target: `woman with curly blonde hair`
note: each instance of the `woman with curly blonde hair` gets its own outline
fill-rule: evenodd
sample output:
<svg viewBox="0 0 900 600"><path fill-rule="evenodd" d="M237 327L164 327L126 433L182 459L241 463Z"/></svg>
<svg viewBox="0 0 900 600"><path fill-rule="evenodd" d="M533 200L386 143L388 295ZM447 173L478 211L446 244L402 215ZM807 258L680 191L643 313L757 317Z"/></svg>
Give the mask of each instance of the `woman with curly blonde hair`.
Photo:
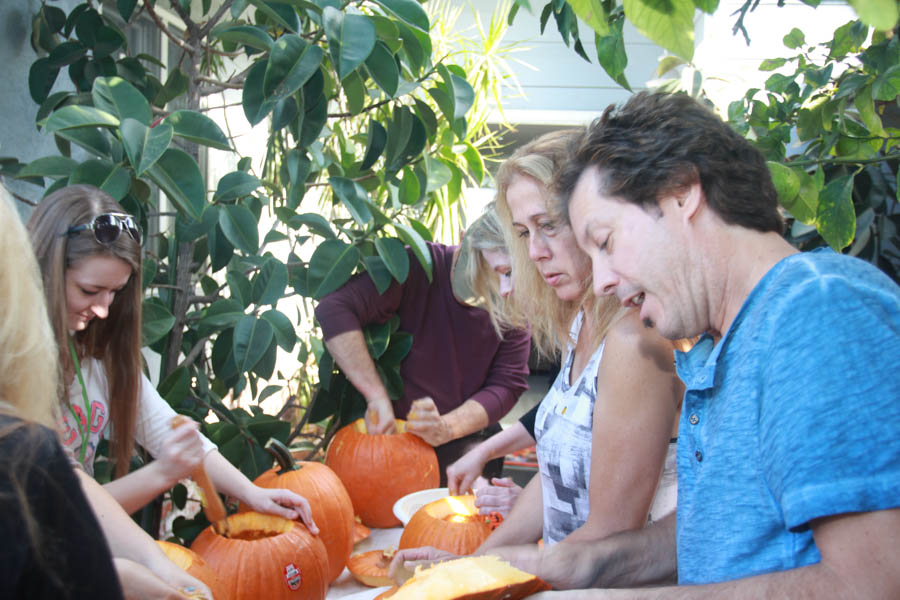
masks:
<svg viewBox="0 0 900 600"><path fill-rule="evenodd" d="M500 168L497 177L497 211L510 255L514 290L505 312L503 326L531 328L534 347L545 356L563 356L561 371L542 401L535 422L539 471L519 496L505 520L480 547L477 553L493 552L497 547L544 541L545 546L577 539L597 539L625 530L640 528L674 509L671 500L653 507L664 469L674 470L674 444L671 439L680 410L681 384L675 376L671 343L641 325L639 315L618 305L614 299L595 298L591 292L590 259L578 248L570 225L553 210L553 177L569 153L570 145L582 135L581 129L550 133L519 148ZM393 563L440 558L442 554L431 549L401 551Z"/></svg>

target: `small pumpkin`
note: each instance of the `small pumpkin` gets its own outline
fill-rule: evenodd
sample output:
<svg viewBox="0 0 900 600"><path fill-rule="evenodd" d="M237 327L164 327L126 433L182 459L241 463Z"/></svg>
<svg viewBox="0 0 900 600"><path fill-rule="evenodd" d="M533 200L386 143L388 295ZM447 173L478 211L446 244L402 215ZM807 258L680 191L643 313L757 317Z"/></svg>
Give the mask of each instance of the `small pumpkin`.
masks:
<svg viewBox="0 0 900 600"><path fill-rule="evenodd" d="M393 581L389 575L389 568L395 552L393 548L383 550L375 550L351 555L347 563L347 567L351 574L362 584L373 587L393 586Z"/></svg>
<svg viewBox="0 0 900 600"><path fill-rule="evenodd" d="M518 569L494 556L478 556L461 558L436 564L427 568L417 567L414 575L392 594L381 596L393 600L517 600L538 592L551 589L549 585L538 577Z"/></svg>
<svg viewBox="0 0 900 600"><path fill-rule="evenodd" d="M475 497L470 494L460 496L449 496L429 503L423 506L413 514L403 531L399 543L399 549L414 548L425 546L432 546L459 556L465 556L475 551L490 534L492 530L488 517L480 514L474 504Z"/></svg>
<svg viewBox="0 0 900 600"><path fill-rule="evenodd" d="M352 503L346 489L336 474L327 466L319 462L307 461L296 463L287 447L275 438L269 440L265 447L276 459L278 466L261 474L254 482L262 488L284 488L303 496L309 501L313 519L320 531L319 536L324 544L328 555L329 570L329 583L337 579L343 571L345 565L353 549L355 529L355 521Z"/></svg>
<svg viewBox="0 0 900 600"><path fill-rule="evenodd" d="M400 498L413 492L438 487L440 480L437 458L433 448L417 436L405 431L406 421L396 420L396 434L368 435L364 419L359 419L338 430L328 447L325 462L340 478L349 493L354 509L367 527L388 528L402 524L393 513L393 505Z"/></svg>
<svg viewBox="0 0 900 600"><path fill-rule="evenodd" d="M169 559L188 574L206 584L212 593L214 600L226 600L230 597L227 590L222 584L218 575L208 564L204 559L192 550L181 545L165 541L156 541Z"/></svg>
<svg viewBox="0 0 900 600"><path fill-rule="evenodd" d="M324 600L328 587L328 564L325 546L319 538L310 534L302 523L275 516L245 511L226 518L229 537L221 535L211 526L202 531L193 542L191 549L201 556L218 575L223 585L230 593L229 599L248 600L259 598L270 600Z"/></svg>

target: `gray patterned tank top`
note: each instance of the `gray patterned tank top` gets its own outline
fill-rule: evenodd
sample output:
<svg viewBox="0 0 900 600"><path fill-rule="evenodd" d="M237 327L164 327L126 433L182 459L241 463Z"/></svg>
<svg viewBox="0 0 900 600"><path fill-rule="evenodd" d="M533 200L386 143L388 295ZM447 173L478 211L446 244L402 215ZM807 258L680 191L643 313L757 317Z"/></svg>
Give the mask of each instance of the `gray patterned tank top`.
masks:
<svg viewBox="0 0 900 600"><path fill-rule="evenodd" d="M590 358L579 377L569 385L574 350L584 314L579 312L572 325L569 336L576 341L569 344L564 365L541 404L536 418L535 431L544 510L543 542L548 545L557 543L583 524L589 513L589 483L591 459L593 409L597 394L596 377L604 345L600 345Z"/></svg>

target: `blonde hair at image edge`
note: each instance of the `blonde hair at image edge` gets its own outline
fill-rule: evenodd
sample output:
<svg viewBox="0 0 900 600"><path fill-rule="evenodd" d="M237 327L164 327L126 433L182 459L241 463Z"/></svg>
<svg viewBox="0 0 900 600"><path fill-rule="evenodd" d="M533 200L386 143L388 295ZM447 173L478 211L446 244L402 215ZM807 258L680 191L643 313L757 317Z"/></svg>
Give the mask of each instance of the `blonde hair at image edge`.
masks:
<svg viewBox="0 0 900 600"><path fill-rule="evenodd" d="M4 410L26 420L37 422L52 428L56 427L59 391L58 355L46 310L40 275L29 237L7 190L0 185L0 220L4 225L0 230L0 349L0 399Z"/></svg>
<svg viewBox="0 0 900 600"><path fill-rule="evenodd" d="M592 314L597 325L593 330L592 346L598 346L611 325L624 314L624 310L614 297L595 298L593 294L590 275L585 280L581 297L573 301L562 301L545 281L529 256L529 244L512 228L512 217L506 194L516 175L530 177L544 188L547 212L555 218L561 228L569 226L555 208L552 196L554 176L568 155L573 145L585 131L578 128L558 131L545 134L519 148L501 166L498 172L496 209L506 240L511 263L513 292L506 314L509 325L519 327L530 326L534 346L543 357L553 358L562 354L569 341L569 330L573 319L581 308Z"/></svg>
<svg viewBox="0 0 900 600"><path fill-rule="evenodd" d="M464 243L470 247L470 259L465 266L464 275L471 290L484 301L483 308L488 311L494 328L499 336L503 336L504 323L511 321L507 312L508 301L500 296L499 277L482 255L482 251L500 251L508 255L505 237L497 216L494 202L490 202L485 208L483 212L465 231Z"/></svg>

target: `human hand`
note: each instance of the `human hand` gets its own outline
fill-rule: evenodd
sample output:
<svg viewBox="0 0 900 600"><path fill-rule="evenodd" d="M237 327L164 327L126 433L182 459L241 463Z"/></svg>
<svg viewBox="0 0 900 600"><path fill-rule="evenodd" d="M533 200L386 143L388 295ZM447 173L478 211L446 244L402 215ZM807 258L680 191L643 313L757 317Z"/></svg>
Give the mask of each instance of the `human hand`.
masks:
<svg viewBox="0 0 900 600"><path fill-rule="evenodd" d="M465 454L447 468L447 478L450 495L466 494L480 476L484 468L486 462L476 447Z"/></svg>
<svg viewBox="0 0 900 600"><path fill-rule="evenodd" d="M182 576L175 580L168 579L165 581L152 571L143 565L131 560L123 558L113 558L114 564L123 592L124 597L128 600L185 600L189 598L204 598L212 600L213 596L210 590L201 582L189 576L185 572L175 568Z"/></svg>
<svg viewBox="0 0 900 600"><path fill-rule="evenodd" d="M263 488L254 484L244 498L241 501L257 512L276 515L293 520L299 517L313 535L317 535L319 530L313 519L309 503L306 498L286 489L276 488Z"/></svg>
<svg viewBox="0 0 900 600"><path fill-rule="evenodd" d="M184 418L179 420L178 424L171 430L163 441L161 453L155 459L161 472L163 473L173 482L189 477L196 468L202 464L205 454L199 431L199 424L192 419Z"/></svg>
<svg viewBox="0 0 900 600"><path fill-rule="evenodd" d="M438 411L431 397L425 397L414 401L407 417L407 431L416 435L432 446L439 446L452 440L453 434L450 428Z"/></svg>
<svg viewBox="0 0 900 600"><path fill-rule="evenodd" d="M395 417L393 407L389 399L380 399L369 402L367 410L365 414L365 420L367 431L371 434L390 434L396 432Z"/></svg>
<svg viewBox="0 0 900 600"><path fill-rule="evenodd" d="M411 577L417 566L428 566L436 562L451 560L459 557L453 554L427 545L426 547L403 549L396 552L389 568L389 575L395 582L398 586Z"/></svg>
<svg viewBox="0 0 900 600"><path fill-rule="evenodd" d="M489 514L495 512L499 513L505 518L509 513L523 489L515 484L511 478L492 478L490 484L480 476L473 487L476 498L475 505L479 510L479 514Z"/></svg>

